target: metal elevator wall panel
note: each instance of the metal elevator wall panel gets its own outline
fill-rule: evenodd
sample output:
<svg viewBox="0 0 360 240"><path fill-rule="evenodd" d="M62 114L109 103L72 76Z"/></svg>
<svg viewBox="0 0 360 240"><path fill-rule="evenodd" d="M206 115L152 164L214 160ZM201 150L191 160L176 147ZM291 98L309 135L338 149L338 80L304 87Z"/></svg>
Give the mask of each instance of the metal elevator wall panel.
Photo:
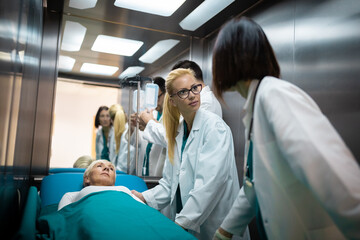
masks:
<svg viewBox="0 0 360 240"><path fill-rule="evenodd" d="M358 161L360 160L360 150L357 146L360 141L360 130L356 127L360 121L360 81L358 77L360 73L360 28L360 6L358 1L341 1L337 0L325 1L296 1L285 1L270 7L265 11L253 17L263 26L278 57L282 73L282 78L292 82L307 92L316 102L346 143ZM293 17L284 13L293 13ZM293 54L287 54L291 48Z"/></svg>
<svg viewBox="0 0 360 240"><path fill-rule="evenodd" d="M37 95L36 87L39 76L40 57L42 38L42 0L34 0L24 1L16 0L14 1L0 1L0 19L1 24L0 33L0 120L0 134L1 138L0 147L0 197L1 201L0 208L0 230L4 239L9 239L14 233L18 226L21 215L21 210L26 197L29 184L29 176L31 161L34 115L36 108L34 101ZM21 158L15 161L15 155L19 152L27 153ZM23 144L16 146L20 140Z"/></svg>
<svg viewBox="0 0 360 240"><path fill-rule="evenodd" d="M289 0L281 1L263 2L243 15L253 18L262 26L273 47L279 62L281 70L281 78L291 82L303 89L313 98L338 132L356 158L360 163L360 150L358 146L360 139L360 131L357 126L360 121L360 82L359 78L360 72L360 20L360 4L357 0L349 1L330 0L318 1ZM236 159L240 177L243 166L244 127L241 121L243 116L241 110L245 102L237 93L229 92L223 96L229 108L223 105L223 117L232 130L234 137ZM209 50L204 55L210 65L215 36L211 36L204 47Z"/></svg>

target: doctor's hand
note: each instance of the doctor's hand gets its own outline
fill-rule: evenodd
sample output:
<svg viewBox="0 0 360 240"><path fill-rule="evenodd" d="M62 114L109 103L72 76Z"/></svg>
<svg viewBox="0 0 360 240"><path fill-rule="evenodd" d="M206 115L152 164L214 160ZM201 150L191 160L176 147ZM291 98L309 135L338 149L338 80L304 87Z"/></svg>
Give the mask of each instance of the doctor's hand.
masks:
<svg viewBox="0 0 360 240"><path fill-rule="evenodd" d="M217 229L214 235L212 240L231 240L232 238L232 234L226 231L220 227L218 228L220 229Z"/></svg>
<svg viewBox="0 0 360 240"><path fill-rule="evenodd" d="M138 117L139 125L139 129L143 131L145 128L147 124L150 120L152 120L156 121L156 120L153 116L153 110L145 110L141 112L140 113Z"/></svg>
<svg viewBox="0 0 360 240"><path fill-rule="evenodd" d="M137 197L143 202L146 203L146 201L144 197L143 198L143 194L135 190L131 190L131 193Z"/></svg>
<svg viewBox="0 0 360 240"><path fill-rule="evenodd" d="M136 127L136 122L138 118L137 119L137 115L138 114L134 113L130 115L130 119L131 125L132 127Z"/></svg>

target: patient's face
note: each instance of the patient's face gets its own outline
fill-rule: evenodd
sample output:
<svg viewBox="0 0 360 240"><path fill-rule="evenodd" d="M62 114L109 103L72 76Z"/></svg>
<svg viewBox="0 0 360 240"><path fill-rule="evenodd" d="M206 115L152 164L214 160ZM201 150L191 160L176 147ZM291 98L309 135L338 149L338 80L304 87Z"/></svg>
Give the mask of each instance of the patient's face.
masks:
<svg viewBox="0 0 360 240"><path fill-rule="evenodd" d="M94 165L90 172L88 177L85 177L84 181L90 185L97 186L114 186L115 184L115 170L111 162L99 162Z"/></svg>

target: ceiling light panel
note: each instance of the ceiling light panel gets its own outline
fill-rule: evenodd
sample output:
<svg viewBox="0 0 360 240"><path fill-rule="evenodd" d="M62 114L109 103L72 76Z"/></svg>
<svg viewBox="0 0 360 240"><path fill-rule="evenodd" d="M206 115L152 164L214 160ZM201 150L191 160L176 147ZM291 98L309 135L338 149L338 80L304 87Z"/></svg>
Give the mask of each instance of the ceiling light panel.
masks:
<svg viewBox="0 0 360 240"><path fill-rule="evenodd" d="M162 40L158 42L152 47L143 55L139 58L140 61L150 64L154 62L161 57L176 45L180 42L179 40L169 39L165 40Z"/></svg>
<svg viewBox="0 0 360 240"><path fill-rule="evenodd" d="M69 72L67 71L71 71L75 63L75 59L67 56L64 56L60 55L59 58L59 70Z"/></svg>
<svg viewBox="0 0 360 240"><path fill-rule="evenodd" d="M168 17L172 15L185 1L186 0L135 0L137 1L131 0L116 0L114 4L115 6L132 10L137 11Z"/></svg>
<svg viewBox="0 0 360 240"><path fill-rule="evenodd" d="M81 72L91 74L103 75L110 76L114 74L120 68L113 66L102 65L89 63L84 63L81 68L80 71Z"/></svg>
<svg viewBox="0 0 360 240"><path fill-rule="evenodd" d="M68 51L79 51L83 42L87 29L87 28L76 22L68 21L66 21L64 31L61 48L61 50Z"/></svg>
<svg viewBox="0 0 360 240"><path fill-rule="evenodd" d="M186 17L178 24L185 30L194 31L216 15L224 9L233 2L236 0L206 0L202 3Z"/></svg>
<svg viewBox="0 0 360 240"><path fill-rule="evenodd" d="M79 9L85 9L94 8L97 2L97 0L70 0L69 5L69 7Z"/></svg>
<svg viewBox="0 0 360 240"><path fill-rule="evenodd" d="M124 71L120 74L119 78L131 77L135 76L144 70L144 67L136 66L131 66L133 67L129 67Z"/></svg>
<svg viewBox="0 0 360 240"><path fill-rule="evenodd" d="M143 41L132 40L123 38L119 38L110 36L102 35L98 35L91 49L92 50L94 51L107 53L125 56L131 56L143 45Z"/></svg>

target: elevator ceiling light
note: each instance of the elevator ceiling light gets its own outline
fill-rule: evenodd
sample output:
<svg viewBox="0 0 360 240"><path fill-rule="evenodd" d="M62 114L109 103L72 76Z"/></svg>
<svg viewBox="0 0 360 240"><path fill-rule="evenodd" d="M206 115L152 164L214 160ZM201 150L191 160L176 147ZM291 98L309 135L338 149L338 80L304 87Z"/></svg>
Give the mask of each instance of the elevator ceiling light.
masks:
<svg viewBox="0 0 360 240"><path fill-rule="evenodd" d="M84 63L79 71L85 73L101 75L105 75L110 76L114 74L119 68L114 66L100 65L98 64Z"/></svg>
<svg viewBox="0 0 360 240"><path fill-rule="evenodd" d="M61 48L61 50L68 51L79 51L83 42L87 29L87 28L76 22L68 21L66 21L64 31Z"/></svg>
<svg viewBox="0 0 360 240"><path fill-rule="evenodd" d="M70 0L69 5L69 7L79 9L87 9L95 7L95 6L97 2L97 0Z"/></svg>
<svg viewBox="0 0 360 240"><path fill-rule="evenodd" d="M132 66L134 67L129 67L124 71L120 74L119 78L124 79L122 78L128 77L132 77L138 74L144 70L144 67L136 66Z"/></svg>
<svg viewBox="0 0 360 240"><path fill-rule="evenodd" d="M67 56L64 56L60 55L59 58L59 64L58 66L59 70L69 72L67 71L71 71L75 63L75 59Z"/></svg>
<svg viewBox="0 0 360 240"><path fill-rule="evenodd" d="M115 6L132 10L137 11L168 17L172 15L185 1L186 0L135 0L137 1L131 0L116 0L114 4Z"/></svg>
<svg viewBox="0 0 360 240"><path fill-rule="evenodd" d="M158 42L152 47L143 55L139 58L140 61L150 64L154 62L166 53L171 49L177 44L181 41L178 40L170 39L166 40L162 40Z"/></svg>
<svg viewBox="0 0 360 240"><path fill-rule="evenodd" d="M98 35L91 49L91 50L101 52L119 55L126 56L132 56L143 44L144 43L140 41L114 37L110 36L102 35Z"/></svg>
<svg viewBox="0 0 360 240"><path fill-rule="evenodd" d="M236 0L206 0L203 2L194 10L186 17L178 24L185 30L193 31L195 30L212 18L224 9L233 2Z"/></svg>

